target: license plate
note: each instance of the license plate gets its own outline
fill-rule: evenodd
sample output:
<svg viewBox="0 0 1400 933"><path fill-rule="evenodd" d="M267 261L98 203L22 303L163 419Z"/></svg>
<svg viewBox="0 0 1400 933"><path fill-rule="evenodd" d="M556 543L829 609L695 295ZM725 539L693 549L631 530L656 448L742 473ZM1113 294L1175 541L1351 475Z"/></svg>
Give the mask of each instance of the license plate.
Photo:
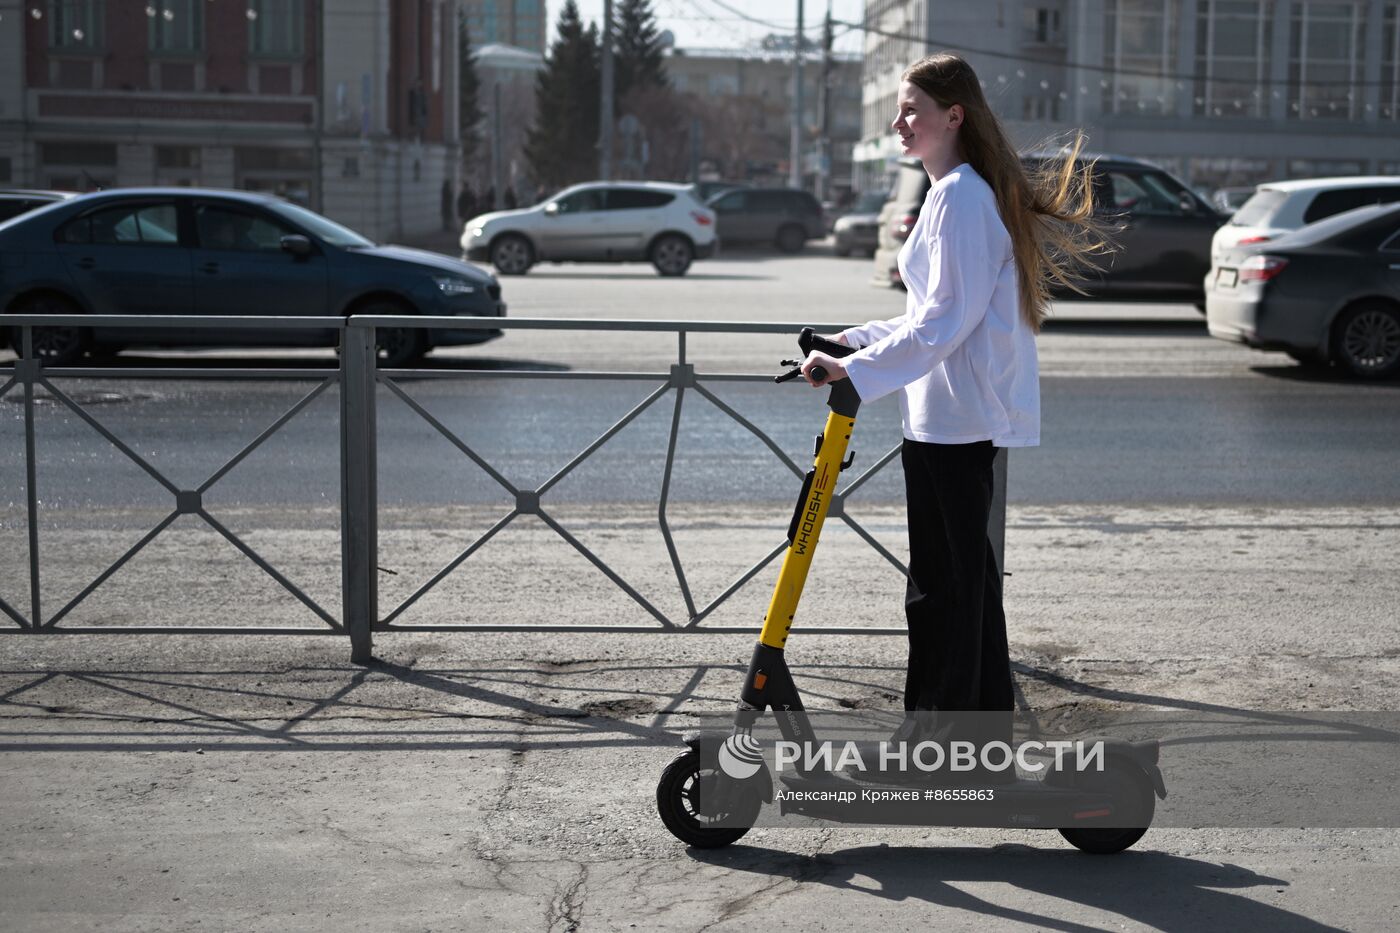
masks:
<svg viewBox="0 0 1400 933"><path fill-rule="evenodd" d="M1218 270L1216 284L1221 287L1232 288L1236 286L1238 278L1238 270L1233 268L1222 268Z"/></svg>

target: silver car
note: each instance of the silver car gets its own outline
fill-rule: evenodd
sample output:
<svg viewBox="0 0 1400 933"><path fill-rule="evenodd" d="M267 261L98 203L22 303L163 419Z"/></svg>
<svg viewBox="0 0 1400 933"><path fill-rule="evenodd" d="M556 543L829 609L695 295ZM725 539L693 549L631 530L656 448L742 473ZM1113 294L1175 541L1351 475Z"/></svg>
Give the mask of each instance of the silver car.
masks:
<svg viewBox="0 0 1400 933"><path fill-rule="evenodd" d="M873 259L879 244L879 213L888 198L887 192L868 192L863 194L851 212L838 218L833 229L835 254L843 257L859 252Z"/></svg>
<svg viewBox="0 0 1400 933"><path fill-rule="evenodd" d="M466 223L461 245L465 259L492 263L502 275L521 275L539 261L614 262L647 261L663 276L683 276L694 259L711 257L717 247L716 214L697 200L688 186L655 182L591 183L573 186L534 207L479 215Z"/></svg>

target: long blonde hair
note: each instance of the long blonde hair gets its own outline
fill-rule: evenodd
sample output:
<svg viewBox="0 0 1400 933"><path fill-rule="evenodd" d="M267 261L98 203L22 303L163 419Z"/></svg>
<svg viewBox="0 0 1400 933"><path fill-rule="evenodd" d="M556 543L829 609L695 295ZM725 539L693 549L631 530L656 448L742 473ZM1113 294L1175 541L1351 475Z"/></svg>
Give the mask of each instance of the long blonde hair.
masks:
<svg viewBox="0 0 1400 933"><path fill-rule="evenodd" d="M1109 252L1108 226L1094 218L1092 195L1092 163L1076 167L1085 138L1078 132L1060 157L1047 161L1041 168L1029 174L991 109L973 68L960 56L945 52L924 57L905 70L901 79L913 84L944 108L959 103L965 112L958 136L961 157L988 183L995 195L1000 216L1011 238L1017 270L1022 316L1036 333L1047 313L1052 286L1060 286L1084 293L1078 283L1087 271L1098 268L1092 257Z"/></svg>

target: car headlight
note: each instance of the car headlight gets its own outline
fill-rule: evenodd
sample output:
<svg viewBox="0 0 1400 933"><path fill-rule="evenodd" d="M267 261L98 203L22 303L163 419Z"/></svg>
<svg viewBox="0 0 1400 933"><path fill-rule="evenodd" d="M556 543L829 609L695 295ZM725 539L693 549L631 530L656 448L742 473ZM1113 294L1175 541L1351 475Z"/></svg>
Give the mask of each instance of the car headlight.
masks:
<svg viewBox="0 0 1400 933"><path fill-rule="evenodd" d="M464 279L448 276L434 277L433 280L443 294L451 296L473 294L476 290L476 286Z"/></svg>
<svg viewBox="0 0 1400 933"><path fill-rule="evenodd" d="M470 235L474 238L480 238L484 236L484 227L475 227L470 229Z"/></svg>

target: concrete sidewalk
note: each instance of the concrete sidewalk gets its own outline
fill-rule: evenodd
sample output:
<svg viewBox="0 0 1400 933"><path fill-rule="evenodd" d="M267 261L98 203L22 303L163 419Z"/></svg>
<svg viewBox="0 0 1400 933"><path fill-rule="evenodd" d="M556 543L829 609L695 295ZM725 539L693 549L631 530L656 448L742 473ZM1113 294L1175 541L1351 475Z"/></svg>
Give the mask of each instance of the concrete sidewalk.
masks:
<svg viewBox="0 0 1400 933"><path fill-rule="evenodd" d="M1153 830L1131 851L1111 858L1081 855L1047 832L901 829L756 830L727 851L687 852L658 823L652 798L656 778L694 713L731 708L752 635L505 634L378 634L375 665L351 666L342 636L16 636L0 640L0 833L0 892L7 929L38 930L537 930L940 929L1377 930L1393 928L1400 833L1393 830ZM1009 516L1007 606L1018 685L1025 707L1313 709L1395 709L1400 696L1399 583L1391 563L1400 541L1400 511L1019 508ZM849 532L826 537L788 654L810 707L896 709L903 666L902 638L806 635L802 624L898 624L899 577ZM406 615L406 623L638 620L639 610L581 558L542 531L525 527L506 531ZM71 621L312 625L307 613L226 545L181 528L98 590ZM709 509L676 515L678 546L694 562L696 598L716 591L774 538L772 515ZM390 513L383 527L386 608L458 551L486 512ZM262 551L337 613L334 532L311 516L248 514L236 521ZM72 594L144 527L141 515L74 516L44 529L54 592ZM658 602L676 586L645 532L651 516L601 507L564 521ZM776 568L769 568L714 617L717 624L757 623ZM898 509L867 509L860 519L899 554ZM22 568L9 561L0 574L0 596L23 606Z"/></svg>

